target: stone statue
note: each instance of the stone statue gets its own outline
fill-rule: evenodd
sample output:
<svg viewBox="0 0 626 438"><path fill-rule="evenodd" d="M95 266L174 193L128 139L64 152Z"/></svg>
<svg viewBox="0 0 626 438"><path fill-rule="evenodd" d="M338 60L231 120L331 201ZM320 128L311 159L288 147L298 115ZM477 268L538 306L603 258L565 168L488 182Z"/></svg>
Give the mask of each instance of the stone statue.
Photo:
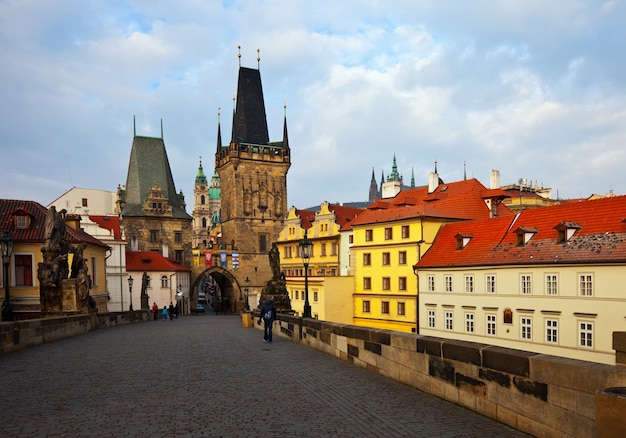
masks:
<svg viewBox="0 0 626 438"><path fill-rule="evenodd" d="M271 249L268 254L270 266L272 271L272 280L279 280L281 271L280 268L280 256L278 248L275 242L274 242Z"/></svg>

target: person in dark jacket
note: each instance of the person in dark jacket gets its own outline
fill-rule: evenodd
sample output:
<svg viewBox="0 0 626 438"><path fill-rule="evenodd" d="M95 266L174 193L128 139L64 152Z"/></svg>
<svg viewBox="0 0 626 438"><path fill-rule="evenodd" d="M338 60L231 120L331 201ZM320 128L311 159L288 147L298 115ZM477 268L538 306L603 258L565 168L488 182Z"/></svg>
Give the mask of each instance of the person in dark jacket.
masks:
<svg viewBox="0 0 626 438"><path fill-rule="evenodd" d="M273 302L271 299L267 299L261 308L261 318L264 323L264 342L272 342L272 331L273 323L276 318L276 310Z"/></svg>

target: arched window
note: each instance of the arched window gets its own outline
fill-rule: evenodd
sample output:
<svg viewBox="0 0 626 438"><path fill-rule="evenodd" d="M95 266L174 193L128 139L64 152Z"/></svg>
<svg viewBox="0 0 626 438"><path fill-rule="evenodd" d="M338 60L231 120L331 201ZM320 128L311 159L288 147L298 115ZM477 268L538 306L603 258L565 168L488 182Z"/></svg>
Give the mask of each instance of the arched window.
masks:
<svg viewBox="0 0 626 438"><path fill-rule="evenodd" d="M203 205L205 204L205 195L201 195L200 203Z"/></svg>
<svg viewBox="0 0 626 438"><path fill-rule="evenodd" d="M207 226L207 219L203 217L202 220L202 228L206 228Z"/></svg>
<svg viewBox="0 0 626 438"><path fill-rule="evenodd" d="M168 277L165 275L164 274L161 278L161 287L163 288L167 288L168 286Z"/></svg>

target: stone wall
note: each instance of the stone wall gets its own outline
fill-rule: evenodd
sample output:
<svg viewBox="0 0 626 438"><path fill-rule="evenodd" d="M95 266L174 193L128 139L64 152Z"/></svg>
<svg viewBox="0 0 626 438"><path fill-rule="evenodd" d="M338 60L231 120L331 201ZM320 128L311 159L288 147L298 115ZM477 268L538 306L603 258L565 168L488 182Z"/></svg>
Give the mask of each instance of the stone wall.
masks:
<svg viewBox="0 0 626 438"><path fill-rule="evenodd" d="M575 360L476 343L337 324L280 314L276 323L275 332L294 341L299 342L356 365L429 393L536 436L560 436L583 437L597 436L596 414L594 397L596 392L604 388L626 386L626 367L619 365L615 366ZM613 345L626 345L625 338L618 336ZM262 329L255 314L254 319L255 326Z"/></svg>
<svg viewBox="0 0 626 438"><path fill-rule="evenodd" d="M0 355L64 338L79 335L97 329L137 322L151 320L152 314L148 311L137 311L133 312L122 312L76 315L51 318L37 319L0 323Z"/></svg>

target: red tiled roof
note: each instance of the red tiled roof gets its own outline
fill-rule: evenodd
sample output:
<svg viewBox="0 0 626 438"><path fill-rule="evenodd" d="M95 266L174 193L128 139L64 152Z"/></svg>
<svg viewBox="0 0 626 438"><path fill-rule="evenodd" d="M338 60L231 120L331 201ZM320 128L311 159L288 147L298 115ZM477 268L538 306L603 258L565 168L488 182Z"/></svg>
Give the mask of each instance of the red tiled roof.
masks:
<svg viewBox="0 0 626 438"><path fill-rule="evenodd" d="M11 237L15 243L39 243L44 244L46 239L45 230L46 216L49 210L35 201L12 200L0 199L0 233L5 229L9 230ZM73 244L86 243L92 245L107 248L111 248L99 240L79 229L77 230L71 227L66 224L66 231L65 238L68 244ZM15 217L25 214L31 217L31 222L29 228L16 228Z"/></svg>
<svg viewBox="0 0 626 438"><path fill-rule="evenodd" d="M329 209L335 213L335 222L340 226L340 230L343 231L349 230L351 227L351 223L364 209L360 208L348 207L334 204L330 204Z"/></svg>
<svg viewBox="0 0 626 438"><path fill-rule="evenodd" d="M103 216L99 215L89 215L89 219L98 225L99 227L113 232L114 239L121 240L121 233L119 217L114 215L107 215Z"/></svg>
<svg viewBox="0 0 626 438"><path fill-rule="evenodd" d="M126 253L126 271L191 271L190 269L173 260L164 257L158 253L153 251L130 251Z"/></svg>
<svg viewBox="0 0 626 438"><path fill-rule="evenodd" d="M353 221L352 225L360 225L395 221L421 217L432 217L464 220L486 218L490 217L490 212L485 202L487 198L500 198L502 194L486 189L476 178L462 181L445 184L440 184L434 192L428 193L427 187L422 187L401 191L396 197L377 201L371 205ZM509 216L513 214L506 206L500 204L496 207L498 216Z"/></svg>
<svg viewBox="0 0 626 438"><path fill-rule="evenodd" d="M433 244L416 265L419 268L455 266L479 266L521 264L569 263L626 262L626 196L615 197L525 210L514 216L447 224L440 229ZM564 227L577 230L567 243L558 243L558 229ZM524 245L517 245L518 232L528 230L533 232L531 239ZM457 249L457 240L455 236L460 233L473 236L463 249Z"/></svg>

